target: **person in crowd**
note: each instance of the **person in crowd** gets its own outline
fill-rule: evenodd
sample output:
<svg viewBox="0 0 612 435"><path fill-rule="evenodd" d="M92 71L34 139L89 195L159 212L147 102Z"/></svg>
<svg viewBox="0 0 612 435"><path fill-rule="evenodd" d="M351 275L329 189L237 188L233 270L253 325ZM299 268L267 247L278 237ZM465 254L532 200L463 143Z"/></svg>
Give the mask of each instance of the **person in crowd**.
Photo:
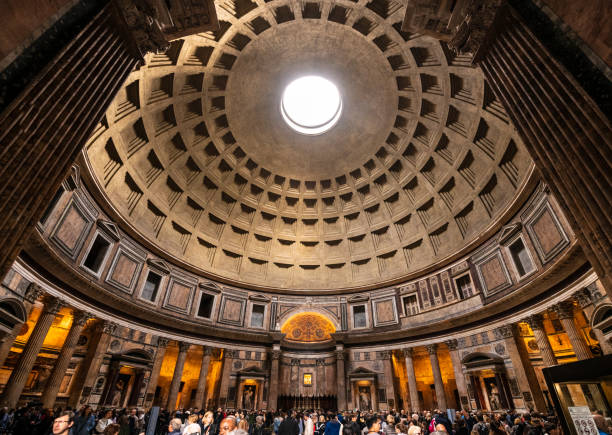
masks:
<svg viewBox="0 0 612 435"><path fill-rule="evenodd" d="M202 427L198 423L199 415L194 413L189 415L186 420L185 426L182 432L183 435L201 435Z"/></svg>
<svg viewBox="0 0 612 435"><path fill-rule="evenodd" d="M182 421L178 418L174 418L169 422L168 429L168 435L180 435L181 425L182 427Z"/></svg>
<svg viewBox="0 0 612 435"><path fill-rule="evenodd" d="M384 425L383 428L383 434L386 435L396 435L395 422L395 418L392 414L388 414Z"/></svg>
<svg viewBox="0 0 612 435"><path fill-rule="evenodd" d="M212 411L208 411L206 412L205 412L200 421L200 425L201 429L200 433L203 435L213 435L214 433L213 427L214 421L214 415Z"/></svg>
<svg viewBox="0 0 612 435"><path fill-rule="evenodd" d="M74 423L74 414L71 410L62 412L54 419L52 427L52 435L68 435L71 433Z"/></svg>
<svg viewBox="0 0 612 435"><path fill-rule="evenodd" d="M325 424L326 426L325 415L321 414L318 419L314 426L314 434L317 435L324 435L325 431Z"/></svg>
<svg viewBox="0 0 612 435"><path fill-rule="evenodd" d="M375 416L371 416L373 417L369 417L366 421L367 434L370 435L370 434L375 435L379 434L381 427L379 418Z"/></svg>
<svg viewBox="0 0 612 435"><path fill-rule="evenodd" d="M228 416L221 420L219 428L219 434L222 435L234 435L236 430L236 426L237 426L235 417L231 416Z"/></svg>
<svg viewBox="0 0 612 435"><path fill-rule="evenodd" d="M314 424L309 413L304 413L303 419L303 423L304 427L303 432L304 435L314 435Z"/></svg>
<svg viewBox="0 0 612 435"><path fill-rule="evenodd" d="M282 414L278 413L274 416L273 423L273 432L275 435L278 434L279 428L280 425L283 420Z"/></svg>
<svg viewBox="0 0 612 435"><path fill-rule="evenodd" d="M328 435L338 435L340 434L340 430L341 424L338 419L338 415L334 415L332 419L328 422L327 423L325 429L325 434Z"/></svg>
<svg viewBox="0 0 612 435"><path fill-rule="evenodd" d="M286 415L285 417L279 426L278 435L299 435L299 425L296 419L296 413L293 411L291 415Z"/></svg>
<svg viewBox="0 0 612 435"><path fill-rule="evenodd" d="M118 435L119 433L120 427L118 424L112 423L107 425L102 433L104 435Z"/></svg>
<svg viewBox="0 0 612 435"><path fill-rule="evenodd" d="M107 409L109 410L104 411L101 418L97 421L95 428L95 433L98 434L103 434L107 426L114 423L113 416L113 412L111 409Z"/></svg>
<svg viewBox="0 0 612 435"><path fill-rule="evenodd" d="M89 435L95 426L95 417L90 406L85 406L79 413L74 422L74 427L71 432L75 435Z"/></svg>

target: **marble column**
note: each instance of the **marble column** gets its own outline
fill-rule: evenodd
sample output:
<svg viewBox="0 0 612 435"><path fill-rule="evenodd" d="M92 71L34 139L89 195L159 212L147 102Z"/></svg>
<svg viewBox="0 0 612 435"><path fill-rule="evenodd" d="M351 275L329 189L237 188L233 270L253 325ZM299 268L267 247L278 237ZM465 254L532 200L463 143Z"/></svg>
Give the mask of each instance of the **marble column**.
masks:
<svg viewBox="0 0 612 435"><path fill-rule="evenodd" d="M426 347L430 357L430 361L433 374L438 407L441 411L445 412L447 408L447 404L446 399L443 381L440 369L439 362L437 354L438 345L436 343L426 346Z"/></svg>
<svg viewBox="0 0 612 435"><path fill-rule="evenodd" d="M0 339L0 367L3 365L10 352L10 350L25 322L15 325L12 331ZM34 283L30 283L27 288L24 297L24 302L25 312L29 314L36 300L42 296L44 292L40 286Z"/></svg>
<svg viewBox="0 0 612 435"><path fill-rule="evenodd" d="M381 353L383 361L383 367L385 379L385 387L387 399L387 403L391 398L393 401L393 407L396 407L396 403L395 396L393 368L392 363L392 358L393 356L391 351L385 351Z"/></svg>
<svg viewBox="0 0 612 435"><path fill-rule="evenodd" d="M559 364L558 363L551 346L544 328L543 317L541 314L535 314L524 320L530 327L534 333L535 339L538 347L545 367L548 367Z"/></svg>
<svg viewBox="0 0 612 435"><path fill-rule="evenodd" d="M414 370L413 355L413 348L404 348L404 354L406 366L408 382L408 386L410 398L410 404L412 413L420 411L420 405L418 393L418 389Z"/></svg>
<svg viewBox="0 0 612 435"><path fill-rule="evenodd" d="M223 352L223 365L221 382L220 389L220 407L227 407L228 402L228 398L230 383L230 377L232 369L232 365L235 351L226 348Z"/></svg>
<svg viewBox="0 0 612 435"><path fill-rule="evenodd" d="M208 346L203 346L203 356L200 371L194 402L190 405L193 407L201 408L205 407L205 394L207 378L208 371L209 369L212 351L212 348Z"/></svg>
<svg viewBox="0 0 612 435"><path fill-rule="evenodd" d="M156 352L155 357L147 385L145 396L145 409L153 405L154 397L157 386L161 368L166 351L168 343L168 339L162 337L158 337L157 344L157 348Z"/></svg>
<svg viewBox="0 0 612 435"><path fill-rule="evenodd" d="M577 359L582 360L592 358L591 352L587 344L575 325L574 318L573 302L565 301L551 307L556 312L563 327L567 334Z"/></svg>
<svg viewBox="0 0 612 435"><path fill-rule="evenodd" d="M460 401L459 406L461 408L470 408L467 386L464 374L463 376L461 358L458 350L458 341L454 339L445 342L448 347L455 376L455 380Z"/></svg>
<svg viewBox="0 0 612 435"><path fill-rule="evenodd" d="M186 359L188 350L190 346L190 343L179 342L179 351L176 364L174 370L169 392L166 408L171 412L175 410L176 406L176 402L178 397L181 380Z"/></svg>
<svg viewBox="0 0 612 435"><path fill-rule="evenodd" d="M345 411L347 406L346 399L345 367L345 356L343 346L337 346L335 353L336 355L336 367L337 389L337 401L338 411Z"/></svg>
<svg viewBox="0 0 612 435"><path fill-rule="evenodd" d="M100 373L101 367L113 334L118 326L112 322L99 320L96 325L88 346L85 357L78 367L71 385L70 396L68 402L69 406L76 408L94 392L95 383Z"/></svg>
<svg viewBox="0 0 612 435"><path fill-rule="evenodd" d="M70 329L50 375L45 385L41 400L44 408L53 408L59 390L66 371L76 348L78 340L85 325L88 319L92 317L90 314L74 310L72 323Z"/></svg>
<svg viewBox="0 0 612 435"><path fill-rule="evenodd" d="M12 408L16 406L24 387L28 377L34 365L37 356L43 344L45 338L61 306L60 301L52 297L46 297L44 300L44 306L41 314L21 354L16 366L12 372L7 382L5 390L0 401L0 405Z"/></svg>
<svg viewBox="0 0 612 435"><path fill-rule="evenodd" d="M273 349L271 353L271 362L270 383L269 388L268 409L276 410L277 408L278 397L279 377L279 363L281 355L280 347L279 349Z"/></svg>

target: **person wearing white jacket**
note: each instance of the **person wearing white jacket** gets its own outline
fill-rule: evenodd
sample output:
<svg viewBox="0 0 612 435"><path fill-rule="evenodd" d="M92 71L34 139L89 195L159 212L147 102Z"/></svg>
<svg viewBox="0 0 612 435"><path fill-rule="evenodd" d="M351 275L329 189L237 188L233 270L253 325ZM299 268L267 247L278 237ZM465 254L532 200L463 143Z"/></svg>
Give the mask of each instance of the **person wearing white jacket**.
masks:
<svg viewBox="0 0 612 435"><path fill-rule="evenodd" d="M304 430L303 435L314 435L314 423L311 418L309 414L304 414Z"/></svg>

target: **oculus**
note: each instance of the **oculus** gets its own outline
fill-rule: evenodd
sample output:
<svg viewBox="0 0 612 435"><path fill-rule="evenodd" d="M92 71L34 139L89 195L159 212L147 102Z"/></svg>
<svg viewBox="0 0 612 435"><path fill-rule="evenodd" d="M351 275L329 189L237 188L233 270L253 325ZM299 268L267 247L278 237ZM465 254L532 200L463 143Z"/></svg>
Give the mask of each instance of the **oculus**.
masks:
<svg viewBox="0 0 612 435"><path fill-rule="evenodd" d="M296 132L307 135L317 135L325 133L337 123L342 113L342 100L339 90L331 81L319 76L304 76L293 81L285 88L281 100L281 113L286 123Z"/></svg>

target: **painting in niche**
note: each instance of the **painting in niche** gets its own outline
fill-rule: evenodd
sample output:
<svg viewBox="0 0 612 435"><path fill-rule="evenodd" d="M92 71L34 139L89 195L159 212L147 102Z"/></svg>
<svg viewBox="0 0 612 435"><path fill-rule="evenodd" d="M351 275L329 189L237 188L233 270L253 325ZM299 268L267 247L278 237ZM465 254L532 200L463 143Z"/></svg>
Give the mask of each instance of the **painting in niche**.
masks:
<svg viewBox="0 0 612 435"><path fill-rule="evenodd" d="M367 410L372 408L371 404L370 387L368 386L360 386L358 391L359 393L359 408L362 410Z"/></svg>
<svg viewBox="0 0 612 435"><path fill-rule="evenodd" d="M248 409L254 409L255 404L255 400L256 386L254 385L246 385L244 386L243 395L243 400L242 402L243 408Z"/></svg>
<svg viewBox="0 0 612 435"><path fill-rule="evenodd" d="M291 317L285 322L281 328L281 332L287 335L284 337L288 340L300 342L319 342L331 340L331 333L335 333L335 328L331 321L321 314L312 312L299 313Z"/></svg>
<svg viewBox="0 0 612 435"><path fill-rule="evenodd" d="M496 381L495 377L482 378L485 384L487 394L489 399L489 403L491 407L491 410L498 410L502 409L502 406L500 398L500 391Z"/></svg>
<svg viewBox="0 0 612 435"><path fill-rule="evenodd" d="M308 373L303 375L303 385L306 386L311 386L312 384L312 374Z"/></svg>

